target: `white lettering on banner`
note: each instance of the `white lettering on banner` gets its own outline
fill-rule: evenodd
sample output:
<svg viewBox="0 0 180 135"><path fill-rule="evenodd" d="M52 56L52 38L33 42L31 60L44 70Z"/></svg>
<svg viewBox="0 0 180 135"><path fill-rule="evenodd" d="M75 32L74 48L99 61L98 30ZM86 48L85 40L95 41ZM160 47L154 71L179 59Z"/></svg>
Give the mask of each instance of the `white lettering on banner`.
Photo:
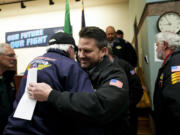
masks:
<svg viewBox="0 0 180 135"><path fill-rule="evenodd" d="M33 38L30 38L26 40L26 46L31 46L40 44L45 43L46 43L47 38L47 34L46 36L37 37Z"/></svg>
<svg viewBox="0 0 180 135"><path fill-rule="evenodd" d="M38 36L42 36L44 33L42 29L38 30L29 31L21 33L21 39L24 39L33 37Z"/></svg>

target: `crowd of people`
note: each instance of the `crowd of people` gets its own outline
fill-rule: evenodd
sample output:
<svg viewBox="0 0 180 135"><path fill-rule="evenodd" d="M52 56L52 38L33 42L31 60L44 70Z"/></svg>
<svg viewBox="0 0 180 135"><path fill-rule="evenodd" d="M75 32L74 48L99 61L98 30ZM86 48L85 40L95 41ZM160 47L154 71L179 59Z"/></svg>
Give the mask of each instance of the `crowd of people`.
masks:
<svg viewBox="0 0 180 135"><path fill-rule="evenodd" d="M108 26L105 31L97 27L86 27L81 29L79 33L79 44L76 45L74 39L71 35L61 32L55 33L48 42L49 48L46 53L33 59L28 65L23 77L17 95L15 89L14 78L17 60L14 51L9 45L4 43L0 44L0 130L0 134L5 135L57 135L61 134L70 135L137 135L137 110L136 106L143 94L141 82L135 70L138 62L136 51L130 43L123 38L124 33L120 30L115 31L114 26ZM178 127L180 120L180 106L179 93L180 81L179 77L180 71L180 64L179 60L180 54L180 36L176 34L167 32L162 32L157 35L157 53L159 58L164 60L163 64L159 71L156 83L154 95L154 117L157 135L174 135L179 132ZM14 117L15 111L25 91L27 86L28 96L33 100L38 100L31 120L26 120ZM28 71L32 68L37 68L37 83L33 82L26 84L28 76ZM77 53L77 62L74 60ZM78 50L75 49L78 45Z"/></svg>

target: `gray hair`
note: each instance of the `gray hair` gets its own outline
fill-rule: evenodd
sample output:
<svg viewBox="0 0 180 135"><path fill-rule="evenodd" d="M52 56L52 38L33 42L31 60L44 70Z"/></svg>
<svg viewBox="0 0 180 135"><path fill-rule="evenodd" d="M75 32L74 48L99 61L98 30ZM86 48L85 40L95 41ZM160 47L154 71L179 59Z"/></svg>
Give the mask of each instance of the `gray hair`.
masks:
<svg viewBox="0 0 180 135"><path fill-rule="evenodd" d="M157 42L160 42L162 45L164 40L166 42L168 43L168 47L171 48L180 48L180 36L177 34L169 32L161 32L156 35Z"/></svg>
<svg viewBox="0 0 180 135"><path fill-rule="evenodd" d="M62 50L66 52L67 52L68 49L71 45L74 49L74 46L70 44L52 44L54 45L50 45L47 49L47 50L52 49L57 49Z"/></svg>
<svg viewBox="0 0 180 135"><path fill-rule="evenodd" d="M10 45L6 43L0 43L0 54L3 54L5 50L5 47L9 46L10 48Z"/></svg>
<svg viewBox="0 0 180 135"><path fill-rule="evenodd" d="M116 32L114 27L112 26L108 26L107 28L106 26L106 31L109 29L113 29L114 32Z"/></svg>

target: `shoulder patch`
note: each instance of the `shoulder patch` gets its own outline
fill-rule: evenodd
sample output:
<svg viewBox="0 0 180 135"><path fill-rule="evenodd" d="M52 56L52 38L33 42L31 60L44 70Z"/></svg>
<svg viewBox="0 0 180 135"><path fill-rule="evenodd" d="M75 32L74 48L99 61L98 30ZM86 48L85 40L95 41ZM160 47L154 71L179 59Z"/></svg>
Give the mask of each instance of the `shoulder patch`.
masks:
<svg viewBox="0 0 180 135"><path fill-rule="evenodd" d="M45 68L51 67L51 64L45 65L39 64L38 66L38 70L41 70Z"/></svg>
<svg viewBox="0 0 180 135"><path fill-rule="evenodd" d="M180 66L171 66L171 72L176 72L180 71Z"/></svg>
<svg viewBox="0 0 180 135"><path fill-rule="evenodd" d="M111 79L109 82L109 85L114 86L120 88L124 87L123 86L123 83L120 81L115 79Z"/></svg>
<svg viewBox="0 0 180 135"><path fill-rule="evenodd" d="M119 50L123 48L119 45L120 46L116 46L116 50L117 49Z"/></svg>
<svg viewBox="0 0 180 135"><path fill-rule="evenodd" d="M57 60L52 58L40 56L34 59L40 59L52 61L56 61Z"/></svg>
<svg viewBox="0 0 180 135"><path fill-rule="evenodd" d="M134 69L133 71L132 69L130 72L131 75L134 75L135 73Z"/></svg>
<svg viewBox="0 0 180 135"><path fill-rule="evenodd" d="M180 72L175 72L171 74L171 80L172 84L175 84L180 82Z"/></svg>

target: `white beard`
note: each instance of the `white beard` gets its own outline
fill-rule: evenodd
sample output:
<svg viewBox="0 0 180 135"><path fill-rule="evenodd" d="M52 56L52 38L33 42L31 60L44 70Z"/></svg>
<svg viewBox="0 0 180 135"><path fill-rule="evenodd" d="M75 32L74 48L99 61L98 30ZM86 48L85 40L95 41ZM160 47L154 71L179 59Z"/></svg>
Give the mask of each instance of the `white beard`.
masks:
<svg viewBox="0 0 180 135"><path fill-rule="evenodd" d="M157 51L157 58L163 60L164 59L163 56L163 51L161 50L160 49L158 53Z"/></svg>

